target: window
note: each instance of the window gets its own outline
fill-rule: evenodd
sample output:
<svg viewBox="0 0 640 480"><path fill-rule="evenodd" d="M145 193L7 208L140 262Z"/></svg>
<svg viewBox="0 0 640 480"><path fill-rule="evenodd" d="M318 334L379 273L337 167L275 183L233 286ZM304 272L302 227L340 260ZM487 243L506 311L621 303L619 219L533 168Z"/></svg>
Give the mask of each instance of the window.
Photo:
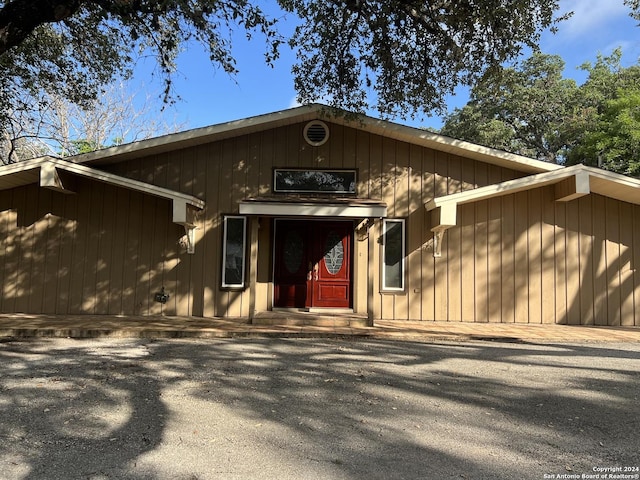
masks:
<svg viewBox="0 0 640 480"><path fill-rule="evenodd" d="M405 220L401 219L385 219L383 223L382 254L383 258L382 265L382 289L392 291L400 291L404 290L404 283L405 269L404 265L405 251Z"/></svg>
<svg viewBox="0 0 640 480"><path fill-rule="evenodd" d="M246 246L246 217L238 216L225 216L223 220L223 247L222 270L222 287L229 288L240 288L244 287L245 262Z"/></svg>
<svg viewBox="0 0 640 480"><path fill-rule="evenodd" d="M337 193L356 194L356 170L296 170L274 169L274 191L280 193Z"/></svg>

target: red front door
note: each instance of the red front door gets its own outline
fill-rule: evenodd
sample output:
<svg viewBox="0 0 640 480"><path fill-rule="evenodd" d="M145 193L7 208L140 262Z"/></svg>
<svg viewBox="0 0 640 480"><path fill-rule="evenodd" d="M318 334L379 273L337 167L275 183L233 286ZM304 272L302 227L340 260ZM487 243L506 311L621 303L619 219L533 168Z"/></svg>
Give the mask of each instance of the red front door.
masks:
<svg viewBox="0 0 640 480"><path fill-rule="evenodd" d="M349 221L325 221L275 220L274 297L274 306L281 307L301 308L322 307L346 308L351 307L351 251L353 223Z"/></svg>

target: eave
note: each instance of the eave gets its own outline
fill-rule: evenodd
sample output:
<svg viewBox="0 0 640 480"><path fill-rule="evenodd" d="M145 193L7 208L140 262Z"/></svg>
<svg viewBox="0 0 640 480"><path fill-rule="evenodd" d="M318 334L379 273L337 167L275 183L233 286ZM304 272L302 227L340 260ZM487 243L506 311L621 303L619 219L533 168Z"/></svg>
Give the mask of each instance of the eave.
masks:
<svg viewBox="0 0 640 480"><path fill-rule="evenodd" d="M291 217L304 217L309 218L318 217L351 218L355 219L378 218L383 218L387 216L387 207L385 203L378 201L366 199L314 198L290 198L258 197L243 199L239 204L239 214L245 215Z"/></svg>
<svg viewBox="0 0 640 480"><path fill-rule="evenodd" d="M567 202L589 194L594 193L629 203L640 205L640 180L595 168L580 165L576 165L558 170L542 173L440 197L435 198L425 203L426 210L432 212L432 230L436 236L436 243L440 240L443 232L457 224L457 206L485 200L545 186L554 185L555 200L559 202Z"/></svg>
<svg viewBox="0 0 640 480"><path fill-rule="evenodd" d="M193 230L195 226L195 213L204 208L205 202L193 196L154 185L120 176L82 165L50 157L42 157L0 167L0 191L30 184L38 184L42 187L64 194L71 194L75 192L63 183L59 172L65 172L118 187L169 200L172 205L172 221L184 227L188 237L193 238Z"/></svg>
<svg viewBox="0 0 640 480"><path fill-rule="evenodd" d="M526 173L536 173L562 169L560 166L436 134L423 129L403 125L362 115L355 116L346 112L339 115L332 114L328 106L313 104L272 113L229 122L126 144L72 157L71 161L84 164L103 165L173 151L289 125L318 119L364 131L384 137L476 160Z"/></svg>

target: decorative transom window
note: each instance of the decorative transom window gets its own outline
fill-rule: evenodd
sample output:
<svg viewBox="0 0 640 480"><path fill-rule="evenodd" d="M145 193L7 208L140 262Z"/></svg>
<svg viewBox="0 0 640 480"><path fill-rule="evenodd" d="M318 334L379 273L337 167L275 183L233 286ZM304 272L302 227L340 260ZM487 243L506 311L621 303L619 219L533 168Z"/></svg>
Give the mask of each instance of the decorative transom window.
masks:
<svg viewBox="0 0 640 480"><path fill-rule="evenodd" d="M274 180L273 187L275 192L280 193L331 193L356 194L356 170L314 170L292 169L274 169Z"/></svg>

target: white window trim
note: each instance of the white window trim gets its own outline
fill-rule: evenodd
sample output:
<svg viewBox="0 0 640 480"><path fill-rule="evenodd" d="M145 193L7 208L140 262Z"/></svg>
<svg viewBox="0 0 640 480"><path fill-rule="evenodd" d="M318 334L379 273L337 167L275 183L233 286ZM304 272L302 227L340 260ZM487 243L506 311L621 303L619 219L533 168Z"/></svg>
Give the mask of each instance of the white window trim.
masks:
<svg viewBox="0 0 640 480"><path fill-rule="evenodd" d="M223 236L222 267L221 276L222 282L221 284L223 288L244 288L245 286L246 253L247 233L247 217L235 215L225 215L223 218ZM226 272L227 250L227 221L230 219L241 219L243 222L242 249L241 282L232 284L226 282Z"/></svg>
<svg viewBox="0 0 640 480"><path fill-rule="evenodd" d="M383 219L382 230L381 266L381 283L383 292L402 292L405 290L406 276L406 223L405 219ZM402 225L401 229L402 237L401 246L402 250L401 257L401 266L402 270L401 283L401 287L390 287L386 285L386 265L385 261L386 255L386 245L387 225L394 223L399 223Z"/></svg>

